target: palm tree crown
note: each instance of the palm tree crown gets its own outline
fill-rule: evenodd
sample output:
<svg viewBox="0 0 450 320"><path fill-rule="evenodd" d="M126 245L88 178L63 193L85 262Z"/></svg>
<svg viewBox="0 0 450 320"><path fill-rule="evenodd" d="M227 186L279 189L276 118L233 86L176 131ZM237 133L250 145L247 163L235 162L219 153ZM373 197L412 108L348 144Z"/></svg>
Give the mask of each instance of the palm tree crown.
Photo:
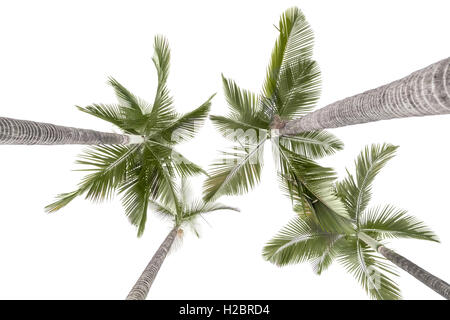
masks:
<svg viewBox="0 0 450 320"><path fill-rule="evenodd" d="M312 109L320 95L320 73L317 63L311 59L313 46L313 34L307 21L299 9L291 7L281 16L278 27L279 35L273 50L261 94L255 94L239 88L235 82L223 77L224 92L230 109L229 116L209 116L217 128L226 138L235 142L232 151L222 152L222 158L212 164L210 175L204 185L204 199L216 198L222 195L235 195L247 192L259 182L263 163L262 158L265 141L272 141L273 150L281 179L292 180L300 190L301 203L313 212L312 203L318 201L323 205L318 209L321 213L336 211L329 219L336 219L345 214L344 209L333 208L325 199L332 199L328 189L322 191L319 184L315 189L306 181L322 176L327 176L328 169L320 167L313 160L333 153L343 148L343 144L333 135L324 131L306 132L290 136L277 136L277 130L284 121L306 114ZM292 162L301 163L305 168L296 170Z"/></svg>
<svg viewBox="0 0 450 320"><path fill-rule="evenodd" d="M377 256L376 251L367 243L373 241L379 243L392 238L409 238L426 240L438 242L437 236L420 221L408 215L405 210L397 209L390 205L371 208L367 208L371 198L371 192L373 180L387 161L393 157L397 147L385 144L367 147L358 157L355 163L356 169L355 177L350 174L342 181L336 183L335 190L338 197L343 203L353 224L353 231L346 234L336 231L324 229L319 222L305 212L299 207L295 207L298 215L271 240L264 249L263 254L266 259L280 266L308 261L312 264L314 270L318 275L325 270L336 260L342 264L347 271L353 275L372 298L381 299L400 299L400 291L397 285L389 276L396 276L396 271L384 258Z"/></svg>
<svg viewBox="0 0 450 320"><path fill-rule="evenodd" d="M130 222L138 227L138 236L144 231L150 199L161 199L165 202L177 203L174 181L175 173L184 177L204 172L200 167L192 163L174 149L175 144L188 140L194 136L206 118L210 108L212 96L198 108L188 113L181 115L174 110L172 98L166 84L169 72L170 51L167 40L161 36L156 36L154 42L154 55L152 59L157 71L158 79L158 84L153 104L149 103L134 95L115 79L110 78L109 83L113 88L118 100L118 104L95 104L85 107L77 107L82 111L109 122L120 128L123 132L144 137L144 142L131 145L94 146L86 150L80 157L77 163L87 167L81 170L89 172L79 184L75 191L58 195L57 200L46 207L47 211L52 212L58 210L66 205L79 195L86 194L86 198L95 201L99 201L110 198L117 190L122 196L122 202Z"/></svg>

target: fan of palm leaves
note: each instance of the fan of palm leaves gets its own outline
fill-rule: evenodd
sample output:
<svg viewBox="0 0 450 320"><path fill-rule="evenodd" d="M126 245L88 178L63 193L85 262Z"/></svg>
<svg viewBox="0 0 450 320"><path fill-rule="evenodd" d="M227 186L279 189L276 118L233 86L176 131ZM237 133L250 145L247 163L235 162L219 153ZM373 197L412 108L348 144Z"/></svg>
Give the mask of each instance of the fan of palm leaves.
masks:
<svg viewBox="0 0 450 320"><path fill-rule="evenodd" d="M311 263L315 272L319 275L330 266L332 262L336 260L342 264L347 271L353 275L371 297L377 299L397 299L401 298L399 288L391 277L397 275L394 267L381 257L366 243L361 238L361 234L367 235L379 242L389 238L409 238L433 241L438 241L437 236L420 221L407 215L406 211L397 209L390 205L367 209L371 196L371 191L373 180L387 161L393 157L397 147L388 144L368 146L358 157L355 163L356 169L355 176L348 174L347 178L337 183L335 191L345 207L354 224L353 233L344 234L332 229L324 230L322 222L316 220L303 211L289 222L264 248L263 255L266 259L280 266L307 261ZM296 211L303 208L295 207Z"/></svg>
<svg viewBox="0 0 450 320"><path fill-rule="evenodd" d="M59 210L78 196L85 194L86 198L95 201L100 201L111 198L117 192L121 194L125 211L131 222L138 227L138 236L143 234L149 204L152 198L167 202L177 202L174 180L176 174L185 177L205 172L200 167L188 160L174 149L176 144L194 137L209 113L212 96L198 108L186 114L178 114L174 108L172 98L166 84L169 72L170 51L167 40L161 36L156 36L154 42L154 55L152 59L157 71L158 85L153 103L149 103L133 94L115 79L110 78L108 82L113 88L118 100L118 104L95 104L85 107L77 107L82 111L113 124L125 133L144 136L144 143L131 145L106 145L90 147L81 155L76 164L84 166L81 170L89 173L82 179L75 191L58 195L56 201L45 208L49 213Z"/></svg>
<svg viewBox="0 0 450 320"><path fill-rule="evenodd" d="M230 109L228 116L209 116L220 133L235 144L230 151L222 152L222 156L212 164L209 176L204 185L204 196L205 200L217 198L222 195L234 195L246 193L259 182L263 164L262 158L265 141L271 141L281 179L296 180L296 190L301 190L301 193L309 193L310 201L322 201L309 186L302 181L305 171L293 170L292 159L308 164L326 175L326 169L317 165L311 160L332 154L344 146L334 135L324 131L307 132L292 136L277 136L275 129L282 122L305 114L310 111L320 96L320 73L317 63L311 59L313 44L313 33L304 16L298 8L290 8L281 16L278 27L279 35L273 50L261 95L240 88L234 81L223 77L224 92ZM321 172L316 172L320 176Z"/></svg>

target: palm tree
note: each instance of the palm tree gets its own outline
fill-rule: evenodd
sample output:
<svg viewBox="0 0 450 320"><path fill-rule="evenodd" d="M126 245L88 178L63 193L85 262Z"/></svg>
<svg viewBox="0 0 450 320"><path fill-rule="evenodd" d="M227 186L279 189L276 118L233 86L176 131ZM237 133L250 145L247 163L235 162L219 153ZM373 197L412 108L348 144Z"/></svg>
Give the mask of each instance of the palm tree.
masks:
<svg viewBox="0 0 450 320"><path fill-rule="evenodd" d="M295 120L286 121L281 124L280 135L294 135L304 132L333 128L388 119L433 115L450 114L450 58L446 58L420 70L416 71L401 79L379 87L335 102Z"/></svg>
<svg viewBox="0 0 450 320"><path fill-rule="evenodd" d="M353 231L346 234L333 230L326 230L310 215L299 206L294 207L298 215L273 238L264 248L263 255L266 259L280 266L308 261L312 264L314 270L318 275L329 267L334 260L340 262L348 272L353 274L370 296L377 299L400 299L400 291L396 284L388 275L397 275L392 266L386 262L386 259L409 273L417 279L444 297L450 300L450 286L446 283L385 246L385 240L395 238L406 238L426 240L439 242L437 236L422 222L408 215L405 210L397 209L390 205L367 209L371 196L371 192L373 180L388 160L393 157L397 147L387 144L368 147L360 154L355 163L356 169L355 177L349 173L347 178L335 185L335 193L344 204L353 224ZM385 259L378 257L377 253L382 255Z"/></svg>
<svg viewBox="0 0 450 320"><path fill-rule="evenodd" d="M149 204L153 211L165 218L169 218L173 226L168 235L154 255L149 263L127 296L127 300L143 300L145 299L158 272L173 244L177 236L183 236L185 227L189 227L198 236L198 232L196 229L196 221L205 214L221 210L230 210L239 211L238 209L214 202L204 202L202 199L192 200L190 193L191 189L183 178L180 188L177 191L177 196L176 201L161 203L157 201L150 200Z"/></svg>
<svg viewBox="0 0 450 320"><path fill-rule="evenodd" d="M133 134L124 134L108 133L91 130L61 126L47 123L43 123L31 121L0 117L0 144L17 145L54 145L77 144L97 145L102 144L115 144L124 145L141 143L145 140L142 136Z"/></svg>
<svg viewBox="0 0 450 320"><path fill-rule="evenodd" d="M114 89L119 101L119 105L96 104L78 109L109 122L120 128L123 132L144 137L141 143L130 145L103 145L89 147L76 163L86 166L81 170L90 172L79 184L75 191L58 195L56 201L45 208L49 213L59 210L78 196L86 194L86 198L95 201L99 201L110 198L117 190L122 196L122 201L127 215L132 223L138 227L138 236L144 231L150 198L161 199L165 202L176 201L176 192L173 180L175 174L185 177L205 172L203 169L191 162L173 148L176 144L188 140L194 136L208 115L211 103L212 96L198 108L181 116L174 110L171 96L166 85L169 69L170 52L167 40L161 36L156 36L154 43L155 53L153 59L158 75L158 85L153 105L134 95L116 80L111 78L109 82Z"/></svg>
<svg viewBox="0 0 450 320"><path fill-rule="evenodd" d="M311 59L313 46L313 34L307 21L299 9L293 7L284 12L280 19L278 27L279 35L272 53L262 93L258 95L242 89L233 81L223 77L224 92L230 109L229 116L209 116L214 124L223 135L234 142L233 150L222 152L222 158L212 164L210 175L204 183L204 200L215 199L222 195L235 195L247 192L259 182L263 163L262 158L265 141L271 141L278 169L283 177L297 180L303 190L305 206L317 200L322 204L321 208L322 218L335 226L340 223L341 217L346 215L343 209L332 213L326 200L331 196L322 196L325 191L309 187L308 181L310 172L303 170L294 170L293 159L312 170L315 176L326 175L328 169L320 167L313 160L333 153L343 148L343 144L333 135L325 131L305 132L296 135L279 136L276 131L285 120L305 115L312 109L320 94L320 73L317 63Z"/></svg>

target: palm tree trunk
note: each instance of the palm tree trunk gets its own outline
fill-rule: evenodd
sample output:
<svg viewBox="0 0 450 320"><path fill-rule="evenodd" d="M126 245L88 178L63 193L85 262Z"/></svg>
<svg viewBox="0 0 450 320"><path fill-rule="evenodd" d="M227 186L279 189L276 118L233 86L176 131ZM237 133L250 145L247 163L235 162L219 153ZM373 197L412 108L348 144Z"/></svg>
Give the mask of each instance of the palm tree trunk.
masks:
<svg viewBox="0 0 450 320"><path fill-rule="evenodd" d="M400 268L407 272L433 290L448 300L450 300L450 285L444 281L425 270L404 257L387 248L383 245L377 241L366 234L361 232L357 234L359 238L387 259Z"/></svg>
<svg viewBox="0 0 450 320"><path fill-rule="evenodd" d="M387 259L399 267L404 270L423 283L441 295L448 300L450 300L450 285L444 281L426 271L409 260L402 256L387 248L383 246L379 246L378 251L381 254Z"/></svg>
<svg viewBox="0 0 450 320"><path fill-rule="evenodd" d="M53 145L76 144L87 144L91 145L106 144L130 144L143 142L143 138L140 136L100 132L98 131L61 126L45 123L0 117L0 144L23 145Z"/></svg>
<svg viewBox="0 0 450 320"><path fill-rule="evenodd" d="M146 297L154 280L170 249L177 235L178 228L176 225L170 232L159 248L154 255L149 263L136 283L131 290L126 299L127 300L145 300Z"/></svg>
<svg viewBox="0 0 450 320"><path fill-rule="evenodd" d="M450 114L450 58L446 58L423 69L417 71L404 78L348 98L335 102L309 114L301 118L289 121L279 131L279 135L294 135L302 132L320 130L376 121L397 118L446 114Z"/></svg>

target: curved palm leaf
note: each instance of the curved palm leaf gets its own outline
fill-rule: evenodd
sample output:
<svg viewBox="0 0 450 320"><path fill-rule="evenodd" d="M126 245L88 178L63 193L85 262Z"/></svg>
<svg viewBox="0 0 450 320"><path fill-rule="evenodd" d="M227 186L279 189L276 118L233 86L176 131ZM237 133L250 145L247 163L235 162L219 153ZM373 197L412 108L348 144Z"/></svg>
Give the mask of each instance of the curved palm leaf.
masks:
<svg viewBox="0 0 450 320"><path fill-rule="evenodd" d="M311 111L320 97L321 89L320 69L315 61L311 60L301 60L299 57L299 60L295 61L290 65L288 65L280 72L275 95L278 105L278 112L279 116L285 119L290 119L300 117Z"/></svg>
<svg viewBox="0 0 450 320"><path fill-rule="evenodd" d="M328 245L322 253L318 257L310 259L310 262L314 272L319 275L328 268L337 257L339 253L338 249L342 242L346 241L345 236L341 235L336 235L335 237L331 238Z"/></svg>
<svg viewBox="0 0 450 320"><path fill-rule="evenodd" d="M359 154L355 163L356 169L356 174L355 178L349 173L348 177L342 181L336 184L336 190L338 195L345 205L350 216L355 219L358 224L360 214L365 210L371 198L371 186L374 179L379 172L384 166L395 154L395 150L399 147L388 144L378 145L373 144L371 147L367 146L364 151Z"/></svg>
<svg viewBox="0 0 450 320"><path fill-rule="evenodd" d="M260 104L258 103L259 97L249 91L241 89L233 80L227 79L222 75L223 86L226 99L231 111L230 118L254 127L264 129L268 129L269 123L259 116L260 114Z"/></svg>
<svg viewBox="0 0 450 320"><path fill-rule="evenodd" d="M126 132L129 132L124 123L125 118L121 109L119 105L107 104L109 105L103 104L94 104L84 107L76 106L78 110L79 110L113 124L120 128ZM135 131L132 132L135 133Z"/></svg>
<svg viewBox="0 0 450 320"><path fill-rule="evenodd" d="M204 200L209 201L216 198L221 195L233 195L245 193L259 183L263 162L263 145L266 139L262 139L259 143L250 143L246 145L236 146L232 152L222 152L222 158L211 165L211 170L209 176L205 181L204 186Z"/></svg>
<svg viewBox="0 0 450 320"><path fill-rule="evenodd" d="M188 221L193 219L200 215L211 213L217 211L226 210L230 210L238 212L241 211L237 208L233 207L220 203L216 202L205 202L200 199L199 200L190 202L185 209L183 215L183 221Z"/></svg>
<svg viewBox="0 0 450 320"><path fill-rule="evenodd" d="M79 170L82 171L92 172L83 178L76 191L61 194L57 196L57 200L44 208L48 212L54 212L60 209L72 201L76 197L86 193L86 198L95 201L100 201L110 198L115 191L125 180L128 167L133 163L136 152L140 149L140 145L125 146L119 145L104 145L100 146L95 146L88 149L81 155L76 164L87 165L88 168Z"/></svg>
<svg viewBox="0 0 450 320"><path fill-rule="evenodd" d="M439 242L437 235L432 231L421 221L411 216L408 216L406 210L397 209L390 205L387 206L370 209L363 212L360 223L360 230L369 234L376 239L380 240L390 238L412 238Z"/></svg>
<svg viewBox="0 0 450 320"><path fill-rule="evenodd" d="M292 152L309 159L317 159L325 156L334 154L335 152L343 149L343 143L334 135L326 131L316 131L312 132L306 132L293 136L280 136L278 141L280 145Z"/></svg>
<svg viewBox="0 0 450 320"><path fill-rule="evenodd" d="M272 52L270 64L268 66L266 78L263 90L265 96L271 98L275 92L280 72L284 67L292 64L300 58L305 59L311 58L313 46L313 33L303 14L299 9L294 7L289 9L284 12L280 19L278 29L280 33Z"/></svg>
<svg viewBox="0 0 450 320"><path fill-rule="evenodd" d="M320 257L323 253L340 234L327 233L311 219L305 218L295 217L273 238L270 240L263 250L263 255L265 259L280 266L298 263Z"/></svg>
<svg viewBox="0 0 450 320"><path fill-rule="evenodd" d="M313 161L296 154L280 146L281 181L284 186L284 190L288 191L289 196L295 201L303 206L303 211L315 217L324 230L331 232L341 232L346 233L354 231L350 219L342 204L333 192L332 183L336 178L335 172L330 168L323 167L317 164Z"/></svg>
<svg viewBox="0 0 450 320"><path fill-rule="evenodd" d="M178 210L179 206L175 181L171 168L165 161L161 159L154 149L146 145L143 151L140 159L140 163L136 163L135 167L129 171L128 179L121 186L120 191L123 195L122 200L126 215L128 216L131 223L138 226L138 236L142 235L144 231L150 199L154 200L159 199L160 203L167 205L172 204Z"/></svg>
<svg viewBox="0 0 450 320"><path fill-rule="evenodd" d="M378 299L397 300L401 298L400 291L396 283L387 276L384 272L396 276L397 275L391 266L386 263L384 259L377 256L373 250L360 240L354 239L353 240L340 243L339 250L340 254L338 260L348 272L352 274L368 294L373 298Z"/></svg>
<svg viewBox="0 0 450 320"><path fill-rule="evenodd" d="M193 175L203 174L207 175L206 171L198 165L192 162L185 157L180 153L175 150L172 146L152 140L147 140L147 147L152 149L154 154L158 155L158 156L165 164L171 171L175 171L182 177L195 176Z"/></svg>
<svg viewBox="0 0 450 320"><path fill-rule="evenodd" d="M154 47L155 53L152 59L157 70L158 78L158 84L153 106L150 113L150 121L148 122L145 130L147 134L158 129L168 126L171 122L175 120L175 111L172 107L173 100L167 87L166 84L169 72L170 58L170 51L167 39L162 36L155 36Z"/></svg>
<svg viewBox="0 0 450 320"><path fill-rule="evenodd" d="M210 115L210 118L217 130L226 138L234 142L238 138L243 136L250 135L258 136L262 134L266 135L268 134L268 130L260 128L257 123L250 124L234 119L226 117Z"/></svg>
<svg viewBox="0 0 450 320"><path fill-rule="evenodd" d="M215 95L214 93L206 102L204 102L201 106L194 110L181 116L167 127L163 129L160 133L163 138L167 141L183 142L193 138L203 124L209 113L212 99Z"/></svg>

